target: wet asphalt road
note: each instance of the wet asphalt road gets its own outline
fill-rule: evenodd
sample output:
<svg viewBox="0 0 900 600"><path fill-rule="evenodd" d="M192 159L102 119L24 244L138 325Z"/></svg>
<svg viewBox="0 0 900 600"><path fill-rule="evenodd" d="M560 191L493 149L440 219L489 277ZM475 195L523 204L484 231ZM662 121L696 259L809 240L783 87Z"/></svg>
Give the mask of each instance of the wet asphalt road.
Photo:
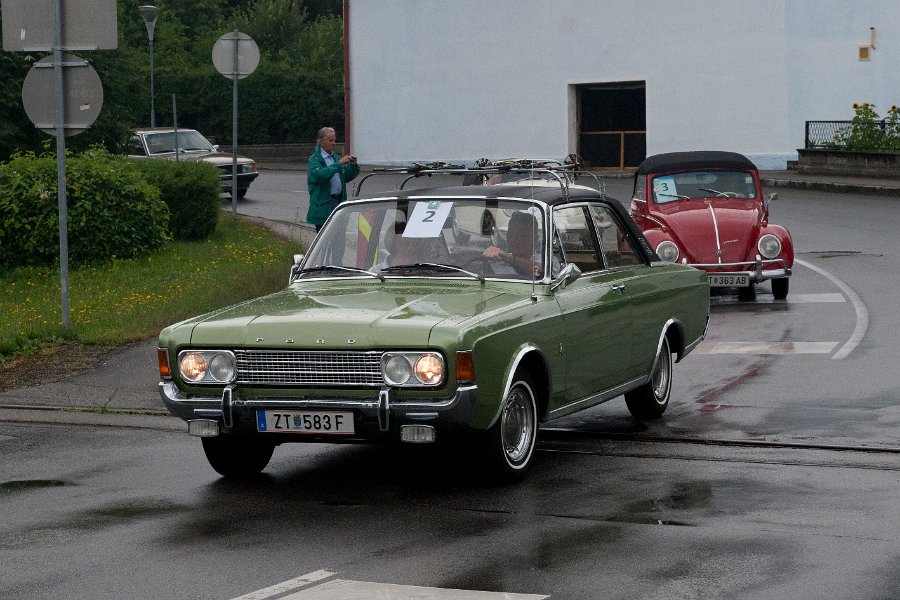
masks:
<svg viewBox="0 0 900 600"><path fill-rule="evenodd" d="M460 458L419 448L295 446L278 449L263 479L252 484L224 483L206 464L197 440L166 430L0 424L0 598L234 598L321 570L331 574L302 588L295 582L263 597L329 600L338 585L377 588L381 598L520 600L526 598L896 598L900 589L900 386L896 373L898 340L896 256L900 246L893 229L900 212L900 199L780 190L771 219L791 228L799 260L787 302L774 302L763 285L755 302L740 302L730 294L712 297L710 338L676 367L672 404L663 419L645 426L632 422L621 399L548 424L543 430L534 471L518 486L498 486L474 477ZM265 171L238 209L290 212L300 174ZM609 180L609 193L624 200L630 191L628 180Z"/></svg>
<svg viewBox="0 0 900 600"><path fill-rule="evenodd" d="M524 484L499 487L474 478L458 459L409 448L298 446L279 449L262 479L247 485L222 481L205 465L198 441L173 432L0 424L4 459L0 479L0 598L235 598L324 568L342 580L427 587L432 595L411 596L387 593L379 598L482 598L474 595L448 596L446 590L455 589L542 595L555 599L632 598L893 598L900 581L897 457L889 454L618 440L588 431L550 433L541 443L534 471ZM333 598L313 585L303 598Z"/></svg>

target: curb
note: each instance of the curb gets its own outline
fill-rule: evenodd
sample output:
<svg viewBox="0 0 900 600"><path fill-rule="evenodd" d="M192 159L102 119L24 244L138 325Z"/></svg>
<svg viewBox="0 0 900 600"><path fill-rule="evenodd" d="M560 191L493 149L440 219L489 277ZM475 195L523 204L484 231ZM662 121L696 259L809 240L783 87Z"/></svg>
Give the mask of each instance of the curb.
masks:
<svg viewBox="0 0 900 600"><path fill-rule="evenodd" d="M852 193L869 195L892 196L900 197L900 186L868 185L854 183L832 182L826 182L807 180L779 179L770 178L761 178L763 185L769 187L778 187L840 193Z"/></svg>
<svg viewBox="0 0 900 600"><path fill-rule="evenodd" d="M28 407L5 405L0 407L0 422L9 423L32 424L90 426L120 428L144 429L185 432L186 427L183 421L179 418L158 413L122 412L101 413L54 407Z"/></svg>

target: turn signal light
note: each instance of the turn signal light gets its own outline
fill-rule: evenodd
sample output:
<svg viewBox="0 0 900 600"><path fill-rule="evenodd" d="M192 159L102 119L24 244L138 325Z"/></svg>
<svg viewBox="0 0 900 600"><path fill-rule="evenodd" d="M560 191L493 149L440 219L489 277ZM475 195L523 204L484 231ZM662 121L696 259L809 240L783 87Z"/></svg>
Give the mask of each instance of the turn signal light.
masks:
<svg viewBox="0 0 900 600"><path fill-rule="evenodd" d="M456 351L456 378L458 383L470 383L475 381L475 374L473 354L472 351Z"/></svg>
<svg viewBox="0 0 900 600"><path fill-rule="evenodd" d="M171 373L170 368L168 362L168 355L166 349L158 349L158 354L159 374L162 379L171 379Z"/></svg>

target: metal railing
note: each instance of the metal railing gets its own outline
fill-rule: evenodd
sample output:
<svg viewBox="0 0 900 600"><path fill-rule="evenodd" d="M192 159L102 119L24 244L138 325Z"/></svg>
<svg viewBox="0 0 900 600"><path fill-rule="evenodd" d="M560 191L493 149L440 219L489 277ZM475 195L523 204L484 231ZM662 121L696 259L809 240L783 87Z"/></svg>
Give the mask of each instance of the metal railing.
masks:
<svg viewBox="0 0 900 600"><path fill-rule="evenodd" d="M887 120L869 121L806 121L805 134L805 149L821 148L826 149L867 150L877 150L900 149L900 126Z"/></svg>

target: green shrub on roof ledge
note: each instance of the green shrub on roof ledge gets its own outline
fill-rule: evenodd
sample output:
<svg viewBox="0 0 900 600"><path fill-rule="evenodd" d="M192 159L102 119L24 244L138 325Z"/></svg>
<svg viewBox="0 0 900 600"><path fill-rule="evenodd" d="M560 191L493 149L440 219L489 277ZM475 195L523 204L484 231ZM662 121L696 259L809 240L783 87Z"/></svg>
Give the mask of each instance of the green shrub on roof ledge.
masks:
<svg viewBox="0 0 900 600"><path fill-rule="evenodd" d="M843 127L835 133L833 145L855 151L900 151L900 108L893 104L885 117L881 119L874 104L864 103L853 103L854 117L850 120L850 125Z"/></svg>

